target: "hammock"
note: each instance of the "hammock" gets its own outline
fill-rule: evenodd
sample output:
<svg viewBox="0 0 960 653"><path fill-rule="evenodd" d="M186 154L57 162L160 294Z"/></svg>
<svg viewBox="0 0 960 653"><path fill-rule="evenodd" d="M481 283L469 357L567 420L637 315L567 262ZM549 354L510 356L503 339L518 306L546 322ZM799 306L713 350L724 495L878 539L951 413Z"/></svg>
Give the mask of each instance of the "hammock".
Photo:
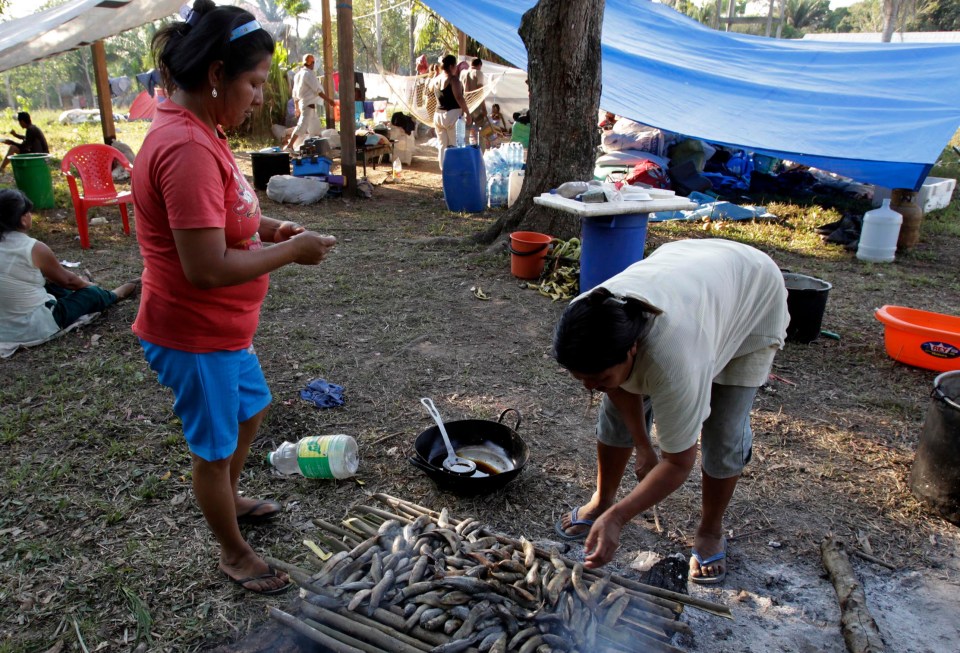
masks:
<svg viewBox="0 0 960 653"><path fill-rule="evenodd" d="M434 78L427 74L410 77L390 75L380 70L380 75L384 82L390 89L394 96L407 112L420 122L429 125L433 125L433 117L437 107L437 96L428 85ZM492 93L503 76L504 71L491 77L489 83L478 89L464 93L464 100L471 113L481 105L488 95ZM400 92L394 85L397 80L403 80L405 89ZM396 80L392 84L390 78Z"/></svg>

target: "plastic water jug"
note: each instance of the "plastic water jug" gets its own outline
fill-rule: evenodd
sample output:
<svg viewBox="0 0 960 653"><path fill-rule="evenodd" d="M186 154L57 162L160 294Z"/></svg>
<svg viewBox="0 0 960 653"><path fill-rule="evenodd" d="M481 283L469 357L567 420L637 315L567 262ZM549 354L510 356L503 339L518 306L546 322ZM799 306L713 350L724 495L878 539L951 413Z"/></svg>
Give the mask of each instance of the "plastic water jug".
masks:
<svg viewBox="0 0 960 653"><path fill-rule="evenodd" d="M297 474L310 478L328 478L344 479L355 475L359 465L358 449L356 441L348 435L339 434L335 435L306 437L295 443L285 442L275 451L268 454L268 462L282 474L288 475Z"/></svg>
<svg viewBox="0 0 960 653"><path fill-rule="evenodd" d="M890 199L884 199L880 207L865 213L858 247L856 255L858 259L871 262L890 262L894 261L898 240L903 219L901 214L890 208Z"/></svg>
<svg viewBox="0 0 960 653"><path fill-rule="evenodd" d="M524 181L525 173L523 170L513 170L509 176L508 187L507 206L511 207L515 202L519 196Z"/></svg>
<svg viewBox="0 0 960 653"><path fill-rule="evenodd" d="M456 123L455 127L456 147L464 147L466 144L466 125L464 116L461 114Z"/></svg>

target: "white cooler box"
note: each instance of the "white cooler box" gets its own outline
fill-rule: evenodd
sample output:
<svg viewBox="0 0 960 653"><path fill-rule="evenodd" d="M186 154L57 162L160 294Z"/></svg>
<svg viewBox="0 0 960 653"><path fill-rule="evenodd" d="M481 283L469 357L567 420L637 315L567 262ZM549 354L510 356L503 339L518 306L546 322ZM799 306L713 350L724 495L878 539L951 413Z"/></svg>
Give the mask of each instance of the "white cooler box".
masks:
<svg viewBox="0 0 960 653"><path fill-rule="evenodd" d="M957 180L950 178L927 177L919 193L919 202L925 213L935 210L945 208L950 204ZM872 203L874 207L880 206L883 199L891 198L891 189L875 185Z"/></svg>

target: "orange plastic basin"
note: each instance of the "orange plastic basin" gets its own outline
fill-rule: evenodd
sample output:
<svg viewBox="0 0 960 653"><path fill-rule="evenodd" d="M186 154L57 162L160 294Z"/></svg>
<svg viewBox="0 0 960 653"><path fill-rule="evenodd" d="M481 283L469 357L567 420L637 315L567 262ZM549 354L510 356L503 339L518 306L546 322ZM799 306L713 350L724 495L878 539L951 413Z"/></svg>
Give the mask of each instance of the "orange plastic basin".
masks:
<svg viewBox="0 0 960 653"><path fill-rule="evenodd" d="M960 317L952 316L898 306L887 305L876 310L875 317L885 325L885 347L889 356L900 363L941 372L960 370Z"/></svg>

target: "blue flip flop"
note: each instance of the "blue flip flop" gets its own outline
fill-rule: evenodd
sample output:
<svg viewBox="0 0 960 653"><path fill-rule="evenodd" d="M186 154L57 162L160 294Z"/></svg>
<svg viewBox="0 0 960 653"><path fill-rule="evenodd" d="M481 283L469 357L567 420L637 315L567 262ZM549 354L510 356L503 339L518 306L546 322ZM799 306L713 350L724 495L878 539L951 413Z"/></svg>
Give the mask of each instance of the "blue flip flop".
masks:
<svg viewBox="0 0 960 653"><path fill-rule="evenodd" d="M726 563L721 572L714 576L692 576L692 569L688 574L688 580L696 584L703 585L712 585L722 583L725 578L727 572ZM710 564L721 561L726 559L726 545L724 542L724 550L710 557L704 558L694 549L691 550L692 557L696 559L701 568Z"/></svg>
<svg viewBox="0 0 960 653"><path fill-rule="evenodd" d="M569 534L564 531L561 518L555 525L555 531L560 537L567 541L580 541L585 540L589 532L589 528L582 532L575 534ZM579 519L578 516L579 507L573 509L570 514L571 521L570 526L592 526L595 520L585 519Z"/></svg>

